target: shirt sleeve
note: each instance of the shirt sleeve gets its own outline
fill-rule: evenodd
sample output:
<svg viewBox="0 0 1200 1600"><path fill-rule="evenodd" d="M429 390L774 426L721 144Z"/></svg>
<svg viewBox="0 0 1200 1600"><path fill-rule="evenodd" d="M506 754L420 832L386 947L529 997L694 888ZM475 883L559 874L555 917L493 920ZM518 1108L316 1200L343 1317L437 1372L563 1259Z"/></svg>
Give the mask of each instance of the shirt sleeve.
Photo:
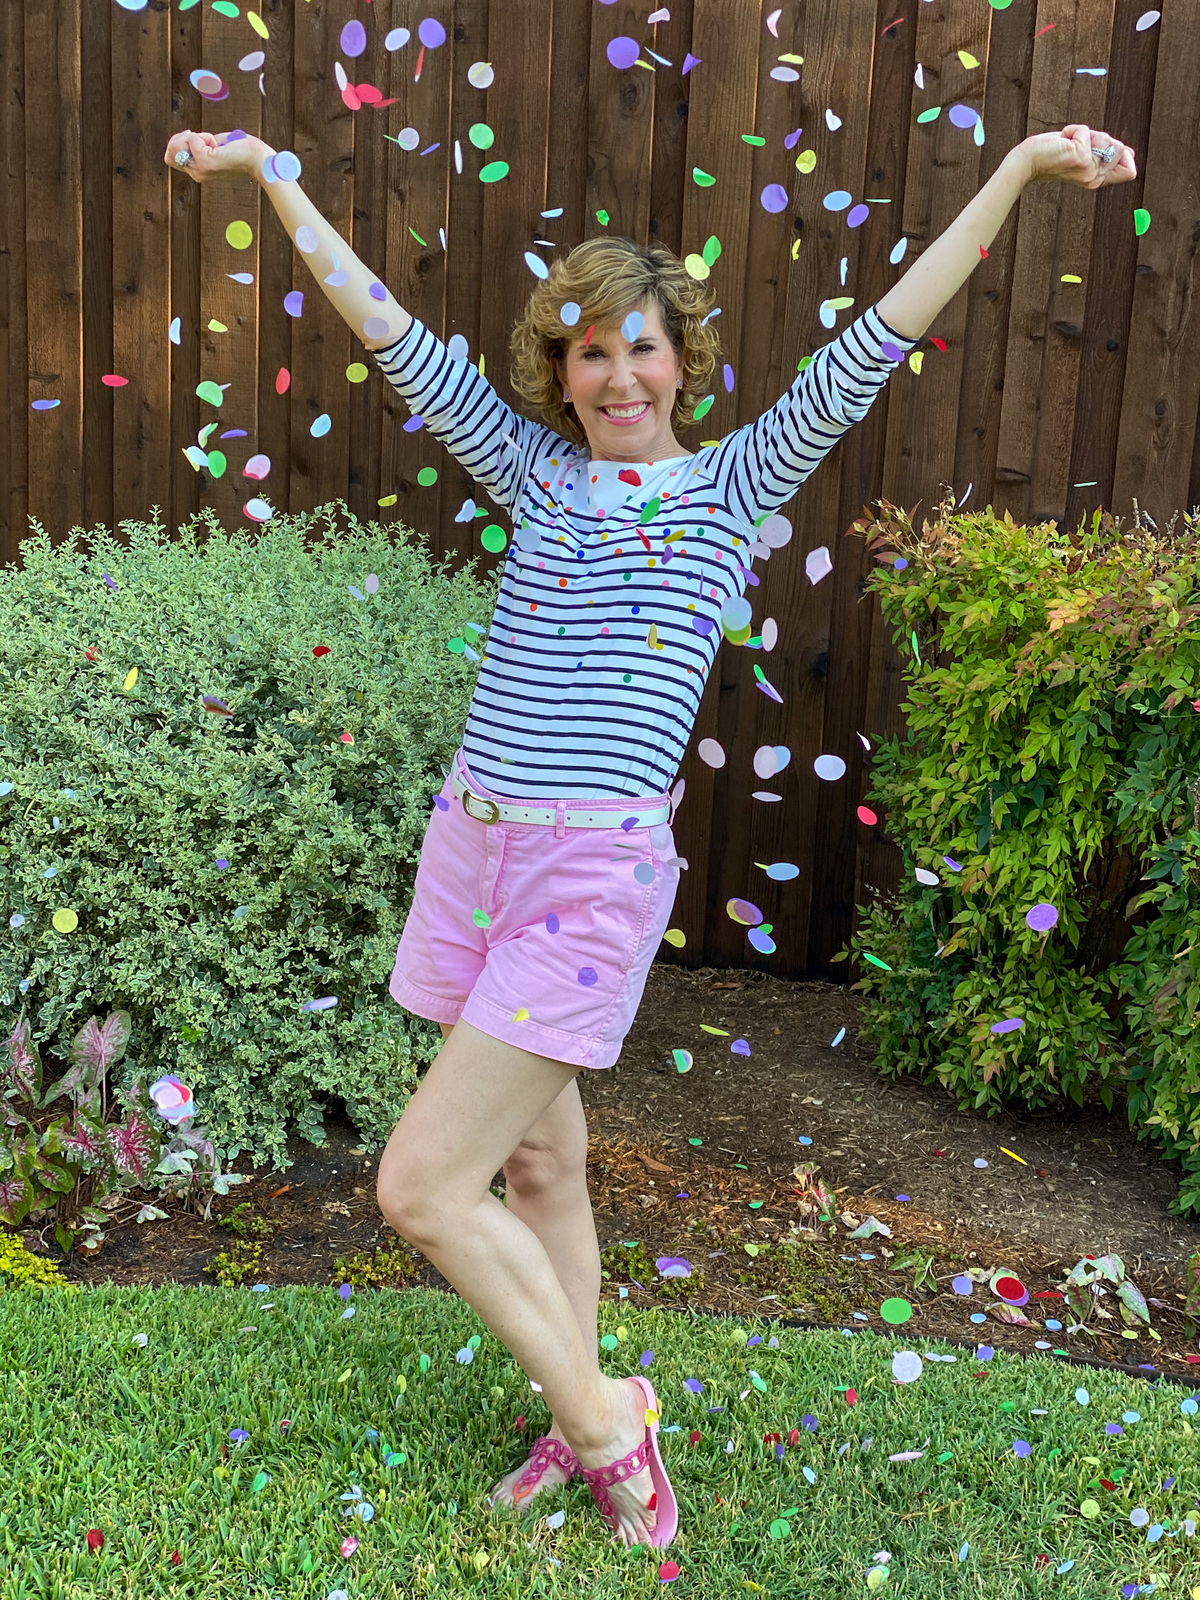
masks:
<svg viewBox="0 0 1200 1600"><path fill-rule="evenodd" d="M780 400L754 422L727 436L715 447L710 463L716 489L723 491L731 508L752 522L786 503L853 424L863 419L897 362L883 353L882 346L887 341L904 355L920 341L897 334L872 306L830 343L822 347Z"/></svg>
<svg viewBox="0 0 1200 1600"><path fill-rule="evenodd" d="M514 514L533 461L544 452L571 447L548 427L523 418L503 401L493 387L467 358L451 356L444 344L415 316L405 334L394 344L372 352L383 373L433 437L440 441L497 503Z"/></svg>

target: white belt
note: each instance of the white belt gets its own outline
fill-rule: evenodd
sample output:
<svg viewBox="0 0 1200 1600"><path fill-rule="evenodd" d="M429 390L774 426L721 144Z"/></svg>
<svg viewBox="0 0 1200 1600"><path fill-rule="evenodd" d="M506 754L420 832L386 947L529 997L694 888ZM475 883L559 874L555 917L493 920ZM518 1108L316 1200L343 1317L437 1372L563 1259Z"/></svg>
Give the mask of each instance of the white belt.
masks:
<svg viewBox="0 0 1200 1600"><path fill-rule="evenodd" d="M579 807L570 806L561 801L551 806L525 806L503 802L474 794L455 771L451 778L453 793L461 801L466 815L486 823L527 823L582 828L617 828L629 817L635 817L639 827L652 827L669 821L672 809L669 801L640 807L631 801L627 809L589 810L585 804Z"/></svg>

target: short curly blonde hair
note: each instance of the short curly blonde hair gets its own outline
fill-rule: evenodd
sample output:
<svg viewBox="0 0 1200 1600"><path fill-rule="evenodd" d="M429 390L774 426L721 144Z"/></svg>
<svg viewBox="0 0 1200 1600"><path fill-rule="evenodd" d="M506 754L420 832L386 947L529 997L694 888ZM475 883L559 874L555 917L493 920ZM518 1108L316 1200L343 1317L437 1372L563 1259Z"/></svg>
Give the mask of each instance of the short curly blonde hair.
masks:
<svg viewBox="0 0 1200 1600"><path fill-rule="evenodd" d="M628 238L599 236L585 241L549 266L549 275L533 290L523 316L511 331L510 387L552 430L582 447L588 440L571 403L565 403L555 363L565 363L567 347L590 326L607 327L618 325L630 310L643 307L651 299L657 302L664 330L676 354L683 357L682 385L673 407L670 424L675 431L694 425L691 413L706 392L720 354L720 342L714 330L702 322L715 303L715 290L693 278L675 253L665 246L643 246ZM580 315L574 327L562 322L559 309L569 301L580 305Z"/></svg>

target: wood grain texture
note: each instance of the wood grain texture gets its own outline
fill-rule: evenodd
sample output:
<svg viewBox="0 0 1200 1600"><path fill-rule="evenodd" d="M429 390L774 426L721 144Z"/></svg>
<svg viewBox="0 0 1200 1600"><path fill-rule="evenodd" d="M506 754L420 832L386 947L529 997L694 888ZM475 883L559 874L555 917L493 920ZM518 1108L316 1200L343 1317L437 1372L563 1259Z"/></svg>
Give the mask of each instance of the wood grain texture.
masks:
<svg viewBox="0 0 1200 1600"><path fill-rule="evenodd" d="M152 515L176 529L205 507L232 529L252 492L288 513L343 499L358 519L411 529L452 566L496 567L478 535L498 510L410 412L333 309L264 197L250 181L200 186L167 171L161 153L174 130L242 128L300 156L305 192L402 304L447 342L457 334L508 403L510 333L534 285L526 251L549 263L579 240L605 233L695 253L713 236L721 356L710 413L680 437L694 448L751 422L792 383L799 361L835 336L818 318L824 299L853 295L838 328L882 297L1026 133L1082 120L1135 146L1139 182L1095 193L1036 184L1012 210L981 263L929 332L920 375L906 364L788 506L792 543L755 564L754 625L775 618L780 640L771 652L723 647L703 691L674 835L688 862L672 917L687 943L662 959L831 976L862 906L896 886L902 862L886 828L857 821L879 739L901 729L901 658L865 586L872 562L849 524L880 494L925 517L948 484L967 507L1076 520L1102 505L1128 517L1134 497L1160 523L1200 499L1200 336L1193 295L1200 228L1200 32L1190 0L1163 0L1161 23L1136 33L1145 0L1017 0L1000 12L983 0L678 0L656 24L635 0L459 0L435 10L448 38L422 54L419 13L395 0L258 0L266 41L240 17L153 0L137 14L98 0L13 0L0 10L0 359L5 427L0 442L0 561L15 561L32 513L53 536ZM733 895L753 900L774 928L775 955L758 956L724 908ZM209 420L229 466L222 479L193 468L182 452ZM335 80L339 60L351 83L373 83L393 105L349 110ZM821 203L835 187L873 202L859 229ZM778 743L792 754L774 781L753 774L754 751ZM231 94L209 105L188 81L199 66L220 72ZM638 40L641 64L616 72L604 51L617 33ZM814 589L803 572L806 552L827 545L835 570ZM367 52L344 58L340 30L353 14L367 26ZM840 783L820 783L811 764L824 751L848 762ZM983 144L947 118L954 103L981 113ZM694 754L702 736L720 740L729 760L716 772ZM250 250L231 249L224 229L239 218L254 229ZM783 213L767 214L759 196L774 181L790 196ZM778 884L754 864L795 861L801 876ZM472 62L491 61L495 85L481 92L466 77ZM770 76L786 54L805 57L795 84ZM219 409L197 399L203 377L228 386ZM273 463L261 487L241 471L260 452ZM500 158L511 166L503 182L481 184L480 167ZM784 698L778 706L755 686L755 662ZM487 516L455 523L462 502L475 496ZM291 288L305 293L299 320L282 309ZM1154 218L1143 239L1132 228L1137 204ZM495 135L485 151L468 138L477 123ZM384 36L403 26L411 40L389 52ZM803 148L818 155L811 175L795 169ZM902 233L910 244L898 267L888 257ZM368 366L366 383L347 380L352 360ZM322 411L333 421L325 437L309 431Z"/></svg>

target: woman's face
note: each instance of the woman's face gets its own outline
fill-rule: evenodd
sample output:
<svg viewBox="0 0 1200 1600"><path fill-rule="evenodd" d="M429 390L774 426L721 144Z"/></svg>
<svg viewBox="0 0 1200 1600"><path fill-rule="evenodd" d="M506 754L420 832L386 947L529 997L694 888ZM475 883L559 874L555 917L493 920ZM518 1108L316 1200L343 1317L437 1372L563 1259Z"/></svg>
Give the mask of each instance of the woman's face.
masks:
<svg viewBox="0 0 1200 1600"><path fill-rule="evenodd" d="M652 299L639 308L644 323L631 343L619 331L626 319L622 318L614 328L594 328L586 345L586 328L567 348L565 364L558 363L559 379L586 434L592 459L645 463L691 453L674 438L670 418L679 390L676 383L683 375L682 357L676 355L663 329L657 301ZM611 408L637 411L634 421L623 422L607 414Z"/></svg>

